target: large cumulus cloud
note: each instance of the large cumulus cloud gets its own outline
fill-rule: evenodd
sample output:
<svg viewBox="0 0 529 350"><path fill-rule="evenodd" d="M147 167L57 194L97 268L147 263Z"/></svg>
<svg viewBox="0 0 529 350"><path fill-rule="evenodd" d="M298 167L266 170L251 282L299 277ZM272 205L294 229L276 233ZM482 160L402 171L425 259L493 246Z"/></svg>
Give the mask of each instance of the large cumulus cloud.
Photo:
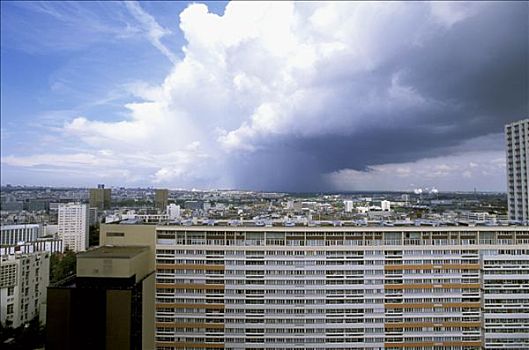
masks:
<svg viewBox="0 0 529 350"><path fill-rule="evenodd" d="M139 101L126 106L131 118L117 122L97 121L79 117L66 124L63 131L78 138L93 149L111 149L114 154L124 155L138 153L153 156L153 163L144 169L147 180L176 187L189 184L285 190L357 189L361 182L353 180L389 164L428 165L417 161L443 156L458 157L457 165L475 157L476 151L499 152L502 146L500 134L505 122L528 117L528 3L395 3L298 3L234 2L228 4L222 16L209 12L205 4L192 4L180 14L180 27L186 39L183 59L178 60L162 84L155 86L137 84L132 88ZM470 149L469 140L488 138L485 150ZM452 175L461 170L461 166L452 166Z"/></svg>

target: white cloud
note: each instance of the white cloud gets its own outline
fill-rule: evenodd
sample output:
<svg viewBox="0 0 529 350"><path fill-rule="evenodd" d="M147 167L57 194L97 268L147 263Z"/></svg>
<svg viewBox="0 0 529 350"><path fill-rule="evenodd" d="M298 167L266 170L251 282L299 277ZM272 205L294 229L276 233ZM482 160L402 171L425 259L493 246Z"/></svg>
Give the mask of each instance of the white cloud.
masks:
<svg viewBox="0 0 529 350"><path fill-rule="evenodd" d="M161 40L164 36L171 33L169 30L164 28L158 24L155 18L142 9L139 3L135 1L126 1L124 3L127 8L137 21L139 22L146 32L147 37L153 46L159 50L163 54L173 63L177 63L177 58L175 54L164 45Z"/></svg>

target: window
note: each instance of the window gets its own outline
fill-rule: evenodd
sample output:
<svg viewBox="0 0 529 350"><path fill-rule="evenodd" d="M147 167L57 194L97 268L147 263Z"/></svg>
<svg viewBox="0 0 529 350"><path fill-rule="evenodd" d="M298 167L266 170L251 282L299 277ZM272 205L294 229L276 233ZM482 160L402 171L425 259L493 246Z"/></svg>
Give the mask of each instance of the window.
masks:
<svg viewBox="0 0 529 350"><path fill-rule="evenodd" d="M106 236L109 237L124 237L124 233L122 232L107 232Z"/></svg>

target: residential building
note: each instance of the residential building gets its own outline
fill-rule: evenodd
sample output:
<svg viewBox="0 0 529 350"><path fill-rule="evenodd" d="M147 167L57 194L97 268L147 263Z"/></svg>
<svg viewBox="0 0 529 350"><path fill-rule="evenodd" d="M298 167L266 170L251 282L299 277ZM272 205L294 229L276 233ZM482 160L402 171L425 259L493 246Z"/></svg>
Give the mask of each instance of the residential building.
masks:
<svg viewBox="0 0 529 350"><path fill-rule="evenodd" d="M103 246L77 255L77 263L76 276L60 282L48 288L47 332L46 343L46 350L82 350L103 349L110 350L135 349L154 349L154 268L153 251L147 246L129 246L113 247Z"/></svg>
<svg viewBox="0 0 529 350"><path fill-rule="evenodd" d="M391 202L387 200L382 200L381 203L381 210L384 211L391 211Z"/></svg>
<svg viewBox="0 0 529 350"><path fill-rule="evenodd" d="M50 253L46 252L42 252L7 254L5 252L0 255L0 321L3 325L15 328L25 324L34 318L44 313L46 300L46 288L49 283L49 265Z"/></svg>
<svg viewBox="0 0 529 350"><path fill-rule="evenodd" d="M173 203L172 203L168 205L166 210L169 220L175 220L181 217L181 213L180 206Z"/></svg>
<svg viewBox="0 0 529 350"><path fill-rule="evenodd" d="M58 216L58 235L63 241L63 245L65 249L69 249L78 252L86 250L88 246L89 234L89 212L86 204L72 203L59 205Z"/></svg>
<svg viewBox="0 0 529 350"><path fill-rule="evenodd" d="M344 211L348 213L351 213L353 210L353 201L351 200L345 200L344 203Z"/></svg>
<svg viewBox="0 0 529 350"><path fill-rule="evenodd" d="M102 210L110 209L111 205L111 189L105 188L103 184L99 184L97 188L89 189L89 208L96 208Z"/></svg>
<svg viewBox="0 0 529 350"><path fill-rule="evenodd" d="M382 227L311 226L213 226L127 225L111 224L101 226L100 242L116 246L133 244L150 246L155 251L156 277L155 312L156 321L155 340L156 349L200 348L261 349L452 349L529 349L529 226Z"/></svg>
<svg viewBox="0 0 529 350"><path fill-rule="evenodd" d="M0 245L15 245L21 242L28 242L37 240L39 238L41 229L40 225L36 224L22 224L18 225L2 225L0 228Z"/></svg>
<svg viewBox="0 0 529 350"><path fill-rule="evenodd" d="M169 191L166 189L155 189L154 206L161 211L163 211L167 208L168 202Z"/></svg>
<svg viewBox="0 0 529 350"><path fill-rule="evenodd" d="M509 219L520 222L525 224L529 223L529 182L528 178L529 172L529 119L524 119L505 126L505 132L507 173L508 203Z"/></svg>

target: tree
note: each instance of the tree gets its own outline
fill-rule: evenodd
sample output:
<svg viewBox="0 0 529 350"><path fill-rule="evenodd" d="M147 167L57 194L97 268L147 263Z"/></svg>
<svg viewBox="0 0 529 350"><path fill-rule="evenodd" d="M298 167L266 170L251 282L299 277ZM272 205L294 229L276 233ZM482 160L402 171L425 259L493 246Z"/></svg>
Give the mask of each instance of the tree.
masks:
<svg viewBox="0 0 529 350"><path fill-rule="evenodd" d="M63 253L56 253L51 255L50 262L50 284L57 282L76 273L76 255L72 250L67 250Z"/></svg>
<svg viewBox="0 0 529 350"><path fill-rule="evenodd" d="M99 244L99 224L95 225L93 225L89 227L89 246L91 247L100 245Z"/></svg>

